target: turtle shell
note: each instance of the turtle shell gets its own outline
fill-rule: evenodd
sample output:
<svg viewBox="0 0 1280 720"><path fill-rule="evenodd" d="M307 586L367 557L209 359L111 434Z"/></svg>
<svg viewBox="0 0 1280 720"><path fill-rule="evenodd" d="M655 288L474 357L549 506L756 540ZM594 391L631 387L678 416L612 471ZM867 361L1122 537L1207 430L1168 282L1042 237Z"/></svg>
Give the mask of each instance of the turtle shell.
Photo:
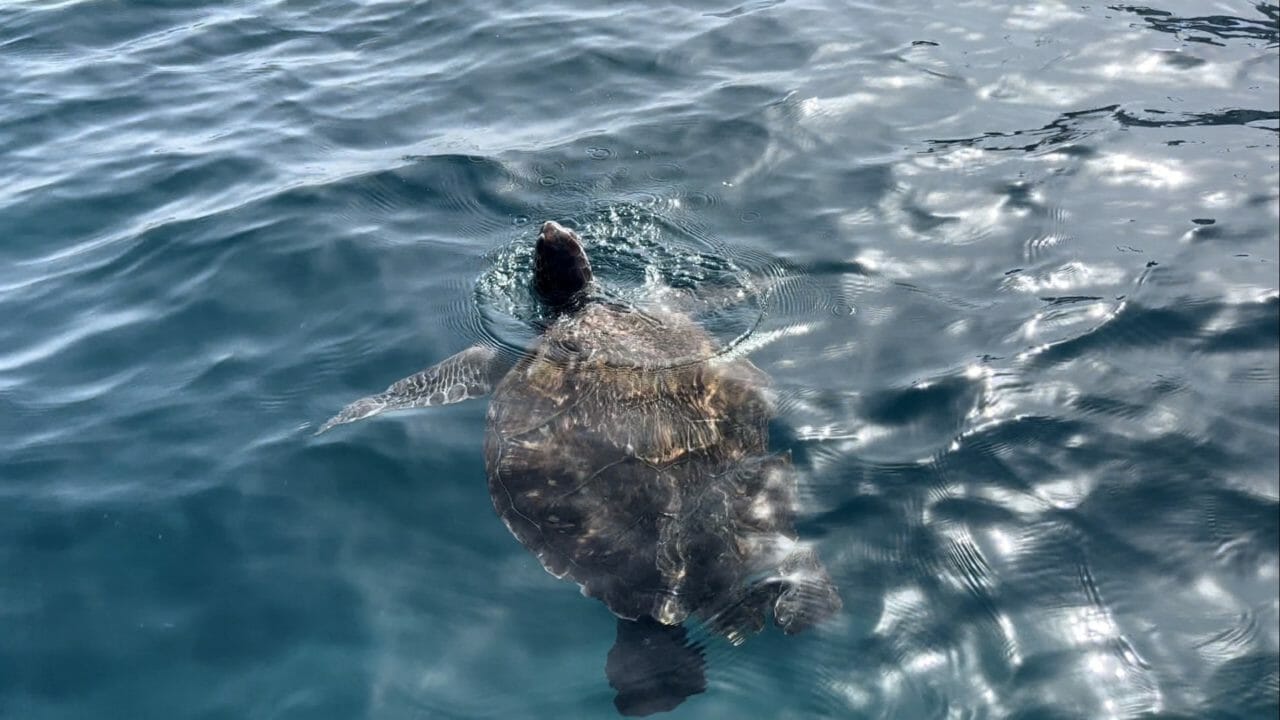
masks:
<svg viewBox="0 0 1280 720"><path fill-rule="evenodd" d="M746 359L718 357L712 339L687 316L594 303L556 321L496 388L487 418L486 463L493 506L513 533L556 577L569 577L580 584L584 594L601 600L618 616L631 619L650 616L668 625L692 615L708 617L744 603L752 577L778 564L772 547L793 536L793 479L788 456L769 454L767 443L770 412L765 375ZM762 609L748 608L748 623L758 629L763 623Z"/></svg>

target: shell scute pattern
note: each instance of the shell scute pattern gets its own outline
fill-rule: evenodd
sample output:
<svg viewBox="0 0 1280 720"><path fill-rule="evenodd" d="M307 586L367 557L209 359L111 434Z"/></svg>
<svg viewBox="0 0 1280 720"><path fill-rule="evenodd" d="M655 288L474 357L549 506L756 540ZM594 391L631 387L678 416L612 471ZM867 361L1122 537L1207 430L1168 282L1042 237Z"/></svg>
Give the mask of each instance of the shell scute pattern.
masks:
<svg viewBox="0 0 1280 720"><path fill-rule="evenodd" d="M550 573L579 581L585 594L601 599L618 615L630 618L648 615L671 625L694 613L709 615L730 598L738 602L749 575L767 566L756 542L744 541L744 534L792 535L793 504L787 491L769 491L769 478L788 471L790 458L767 453L768 404L764 375L745 359L712 362L715 347L706 333L683 316L647 313L600 303L548 328L542 340L495 390L485 450L495 507L520 540L535 551Z"/></svg>

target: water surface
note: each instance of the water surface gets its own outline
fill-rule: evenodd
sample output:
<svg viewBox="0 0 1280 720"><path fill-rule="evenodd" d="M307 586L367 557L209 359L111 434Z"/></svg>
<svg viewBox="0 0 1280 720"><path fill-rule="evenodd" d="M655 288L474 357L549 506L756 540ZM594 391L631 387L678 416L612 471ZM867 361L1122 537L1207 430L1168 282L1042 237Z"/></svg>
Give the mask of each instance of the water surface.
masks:
<svg viewBox="0 0 1280 720"><path fill-rule="evenodd" d="M1168 1L1148 6L1064 3L929 2L433 3L254 0L232 3L72 1L7 3L0 11L0 495L0 716L19 718L607 718L614 712L602 669L615 624L605 608L545 573L492 514L482 458L483 401L381 418L313 439L314 427L346 403L477 342L527 343L539 318L527 292L529 243L545 218L578 226L624 296L654 278L685 288L764 288L751 305L704 319L773 376L782 414L778 442L802 467L803 534L824 556L844 594L841 617L803 636L768 631L739 647L711 644L710 687L668 717L995 718L1276 717L1279 701L1280 294L1277 281L1279 10L1274 3Z"/></svg>

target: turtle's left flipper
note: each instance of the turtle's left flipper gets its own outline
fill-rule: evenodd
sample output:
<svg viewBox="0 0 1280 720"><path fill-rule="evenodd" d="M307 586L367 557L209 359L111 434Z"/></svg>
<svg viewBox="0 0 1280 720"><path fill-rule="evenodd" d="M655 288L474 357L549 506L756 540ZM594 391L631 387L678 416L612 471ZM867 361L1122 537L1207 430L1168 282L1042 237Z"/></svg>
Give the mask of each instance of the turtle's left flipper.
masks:
<svg viewBox="0 0 1280 720"><path fill-rule="evenodd" d="M389 411L449 404L487 395L509 366L495 348L477 345L456 354L427 369L392 384L385 392L355 401L322 425L316 434L322 433L337 425L364 419Z"/></svg>
<svg viewBox="0 0 1280 720"><path fill-rule="evenodd" d="M616 640L607 657L606 674L610 684L617 692L614 703L620 714L628 716L642 716L671 710L681 704L687 697L704 691L706 687L705 662L701 648L689 642L685 627L665 625L649 617L643 617L635 621L618 619Z"/></svg>

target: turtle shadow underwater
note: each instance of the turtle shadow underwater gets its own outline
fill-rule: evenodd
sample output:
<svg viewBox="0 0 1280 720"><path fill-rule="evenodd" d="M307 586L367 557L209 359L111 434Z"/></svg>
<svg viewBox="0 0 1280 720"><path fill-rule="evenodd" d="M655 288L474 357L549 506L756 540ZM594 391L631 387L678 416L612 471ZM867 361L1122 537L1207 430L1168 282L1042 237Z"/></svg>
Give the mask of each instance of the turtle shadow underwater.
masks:
<svg viewBox="0 0 1280 720"><path fill-rule="evenodd" d="M601 600L617 617L617 637L604 665L618 711L627 716L669 711L706 688L704 647L690 640L684 622L694 619L735 644L764 628L768 614L788 634L795 634L841 611L841 597L817 554L798 539L795 528L796 476L789 453L770 452L768 426L773 413L766 375L738 353L727 353L686 313L686 296L659 287L643 305L616 303L601 292L582 242L576 232L549 220L540 229L534 254L533 291L548 312L539 340L516 357L488 345L476 345L390 386L385 392L356 400L324 424L316 434L389 411L443 405L491 395L485 442L486 471L493 507L515 537L538 558L549 574L578 582L584 595Z"/></svg>

